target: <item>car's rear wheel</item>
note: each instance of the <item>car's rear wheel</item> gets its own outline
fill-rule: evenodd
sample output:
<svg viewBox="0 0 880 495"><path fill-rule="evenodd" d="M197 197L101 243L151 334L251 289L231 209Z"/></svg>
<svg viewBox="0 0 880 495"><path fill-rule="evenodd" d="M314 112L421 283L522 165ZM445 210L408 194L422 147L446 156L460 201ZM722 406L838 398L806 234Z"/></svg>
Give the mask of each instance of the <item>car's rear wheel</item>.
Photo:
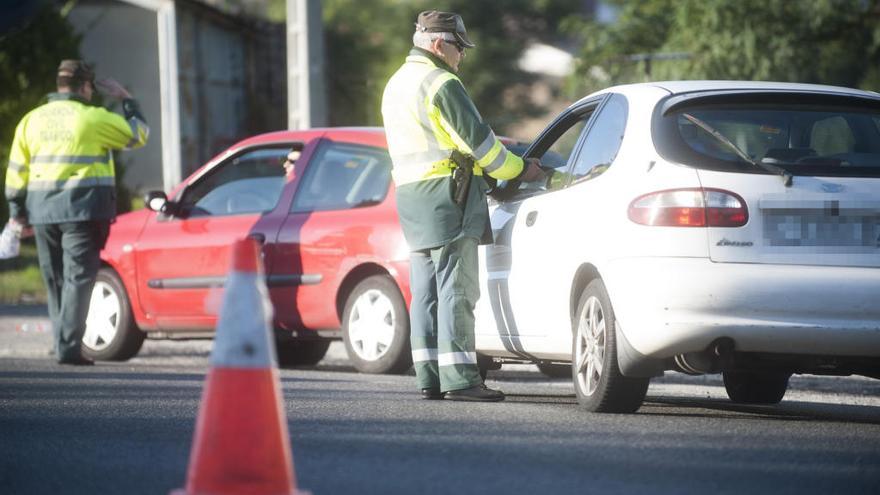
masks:
<svg viewBox="0 0 880 495"><path fill-rule="evenodd" d="M645 397L650 378L631 378L623 376L618 367L616 351L615 318L603 281L597 279L591 282L582 293L580 297L574 322L571 372L579 404L588 411L621 413L634 412L640 407Z"/></svg>
<svg viewBox="0 0 880 495"><path fill-rule="evenodd" d="M276 349L279 365L283 367L310 366L314 366L322 360L326 354L331 342L328 338L318 340L294 340L276 341Z"/></svg>
<svg viewBox="0 0 880 495"><path fill-rule="evenodd" d="M777 404L782 400L786 392L791 373L734 371L727 371L722 374L725 388L730 399L735 402L749 404Z"/></svg>
<svg viewBox="0 0 880 495"><path fill-rule="evenodd" d="M395 282L387 275L375 275L366 278L356 285L348 297L343 312L342 331L344 343L350 360L356 369L365 373L403 373L412 366L412 357L409 342L409 319L404 300Z"/></svg>
<svg viewBox="0 0 880 495"><path fill-rule="evenodd" d="M83 354L92 359L120 361L128 360L138 353L143 344L146 334L138 328L134 321L129 300L122 282L113 270L105 267L99 270L91 296L85 331L82 340Z"/></svg>

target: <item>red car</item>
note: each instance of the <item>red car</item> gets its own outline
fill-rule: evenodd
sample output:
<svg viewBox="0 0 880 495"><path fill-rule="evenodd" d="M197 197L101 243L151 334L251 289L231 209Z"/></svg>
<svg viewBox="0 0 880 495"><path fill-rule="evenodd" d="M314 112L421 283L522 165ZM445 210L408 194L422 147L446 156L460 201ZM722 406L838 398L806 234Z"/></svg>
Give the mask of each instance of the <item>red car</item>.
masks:
<svg viewBox="0 0 880 495"><path fill-rule="evenodd" d="M391 165L382 128L340 128L268 133L241 141L200 168L166 197L161 191L148 194L148 208L120 216L112 227L93 294L84 341L85 352L95 359L124 360L136 355L149 331L167 336L214 330L233 240L251 236L261 242L269 291L275 308L275 329L279 359L285 365L313 365L322 359L332 339L342 337L353 364L359 371L377 373L403 372L411 366L408 313L409 287L408 249L398 223L390 175ZM293 172L287 175L282 165L291 149L302 151Z"/></svg>

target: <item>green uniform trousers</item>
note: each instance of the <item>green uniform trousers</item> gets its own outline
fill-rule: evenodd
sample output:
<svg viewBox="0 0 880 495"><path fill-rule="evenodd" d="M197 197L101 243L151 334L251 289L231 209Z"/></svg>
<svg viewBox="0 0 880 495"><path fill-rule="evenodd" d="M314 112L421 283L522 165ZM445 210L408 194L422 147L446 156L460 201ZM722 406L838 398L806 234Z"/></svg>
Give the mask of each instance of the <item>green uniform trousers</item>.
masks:
<svg viewBox="0 0 880 495"><path fill-rule="evenodd" d="M412 355L419 388L439 388L443 392L467 388L482 383L477 364L474 331L474 307L479 296L478 275L478 239L471 237L462 237L443 246L411 253L411 288L412 298L410 311Z"/></svg>
<svg viewBox="0 0 880 495"><path fill-rule="evenodd" d="M81 341L84 334L91 294L100 264L100 254L109 233L110 220L90 221L35 225L34 229L40 270L47 290L48 308L53 328L55 353L59 361L77 359L81 354Z"/></svg>

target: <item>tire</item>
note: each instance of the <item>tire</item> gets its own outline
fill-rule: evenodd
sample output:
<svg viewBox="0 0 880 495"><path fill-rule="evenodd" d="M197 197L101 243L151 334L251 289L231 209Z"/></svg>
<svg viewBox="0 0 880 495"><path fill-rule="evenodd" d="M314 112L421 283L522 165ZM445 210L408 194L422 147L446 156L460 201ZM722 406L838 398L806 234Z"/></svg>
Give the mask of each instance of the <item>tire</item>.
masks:
<svg viewBox="0 0 880 495"><path fill-rule="evenodd" d="M570 378L572 375L571 366L562 364L548 363L540 363L536 365L540 372L547 377L554 378Z"/></svg>
<svg viewBox="0 0 880 495"><path fill-rule="evenodd" d="M597 279L591 282L582 293L578 303L576 315L573 324L573 339L571 372L578 401L583 409L593 412L628 413L637 411L644 400L650 379L646 378L630 378L622 375L618 366L617 357L614 313L606 290L602 281Z"/></svg>
<svg viewBox="0 0 880 495"><path fill-rule="evenodd" d="M787 390L790 373L763 373L743 371L727 371L722 373L725 388L730 399L734 402L748 404L777 404L782 400Z"/></svg>
<svg viewBox="0 0 880 495"><path fill-rule="evenodd" d="M331 342L328 338L320 340L296 340L276 341L276 349L279 365L283 367L309 367L317 365L323 358L326 354Z"/></svg>
<svg viewBox="0 0 880 495"><path fill-rule="evenodd" d="M342 321L342 336L348 356L352 364L359 372L377 374L398 374L406 371L413 365L409 339L409 317L404 300L394 280L386 275L375 275L366 278L356 285L346 300Z"/></svg>
<svg viewBox="0 0 880 495"><path fill-rule="evenodd" d="M82 341L82 349L85 356L95 360L124 361L136 355L142 347L146 334L138 328L133 318L129 299L123 284L116 273L110 268L104 267L99 270L92 293L86 323L86 328Z"/></svg>

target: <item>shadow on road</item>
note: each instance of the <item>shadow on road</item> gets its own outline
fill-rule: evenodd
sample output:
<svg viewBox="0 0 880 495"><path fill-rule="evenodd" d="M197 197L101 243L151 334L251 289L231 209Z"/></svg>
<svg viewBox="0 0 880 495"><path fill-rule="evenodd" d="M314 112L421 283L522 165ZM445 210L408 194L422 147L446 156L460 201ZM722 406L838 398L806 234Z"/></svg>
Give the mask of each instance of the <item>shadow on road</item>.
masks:
<svg viewBox="0 0 880 495"><path fill-rule="evenodd" d="M739 404L721 399L701 399L654 396L648 398L639 413L677 417L720 417L717 413L701 413L697 409L707 409L728 414L720 416L731 419L744 419L798 421L813 421L849 423L880 424L880 408L874 406L860 405L833 404L799 401L784 401L777 405L759 405ZM694 409L694 412L684 412L682 408Z"/></svg>

